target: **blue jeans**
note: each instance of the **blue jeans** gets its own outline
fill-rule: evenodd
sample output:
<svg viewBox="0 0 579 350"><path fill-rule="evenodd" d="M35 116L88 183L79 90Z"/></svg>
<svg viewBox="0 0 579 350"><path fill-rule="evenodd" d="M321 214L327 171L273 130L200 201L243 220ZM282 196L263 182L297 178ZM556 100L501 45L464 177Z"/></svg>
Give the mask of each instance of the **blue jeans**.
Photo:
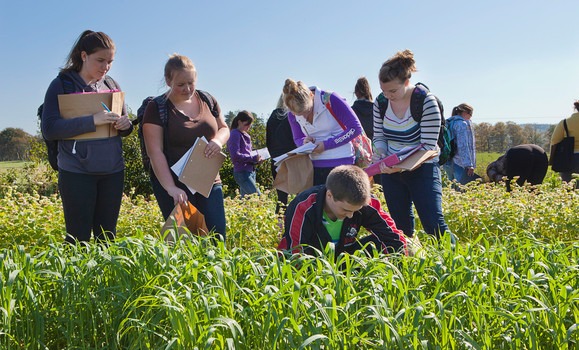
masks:
<svg viewBox="0 0 579 350"><path fill-rule="evenodd" d="M388 209L397 227L403 231L406 235L411 237L414 232L414 216L412 208L413 202L425 232L438 238L446 231L449 231L444 219L442 211L442 189L440 168L437 163L425 163L417 169L413 171L382 175L382 185Z"/></svg>
<svg viewBox="0 0 579 350"><path fill-rule="evenodd" d="M222 240L225 241L226 235L226 224L222 186L221 184L214 184L208 198L198 193L192 194L185 185L178 181L173 173L173 177L176 185L187 193L189 202L193 205L204 215L207 228L220 235ZM150 175L151 184L155 196L165 221L168 218L175 206L173 199L162 186L151 170Z"/></svg>
<svg viewBox="0 0 579 350"><path fill-rule="evenodd" d="M442 166L446 174L449 181L451 182L456 179L454 169L454 162L451 160L449 160Z"/></svg>
<svg viewBox="0 0 579 350"><path fill-rule="evenodd" d="M458 165L455 163L453 163L453 172L456 179L458 183L462 184L460 185L465 185L470 182L476 180L477 177L473 175L474 176L468 176L467 169Z"/></svg>
<svg viewBox="0 0 579 350"><path fill-rule="evenodd" d="M233 173L234 179L239 186L240 192L241 197L252 194L256 193L261 196L261 194L256 184L256 171L234 171Z"/></svg>

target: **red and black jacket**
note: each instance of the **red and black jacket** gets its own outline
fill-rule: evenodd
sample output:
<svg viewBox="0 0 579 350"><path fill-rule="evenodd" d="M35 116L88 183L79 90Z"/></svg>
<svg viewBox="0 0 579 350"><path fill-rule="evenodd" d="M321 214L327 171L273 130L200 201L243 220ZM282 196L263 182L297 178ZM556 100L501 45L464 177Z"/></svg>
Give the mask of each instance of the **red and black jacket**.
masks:
<svg viewBox="0 0 579 350"><path fill-rule="evenodd" d="M328 242L333 241L322 222L324 203L327 189L324 184L309 189L301 193L289 204L285 216L285 232L277 248L281 250L289 250L293 253L301 252L312 255L314 254L314 248L323 251ZM369 242L373 242L375 247L385 254L400 251L406 254L406 240L404 234L396 227L392 218L381 208L378 198L372 197L370 203L353 214L352 218L345 218L343 223L339 241L335 247L336 255L343 252L352 253L356 250L361 249ZM357 237L361 227L365 228L370 234L362 238Z"/></svg>

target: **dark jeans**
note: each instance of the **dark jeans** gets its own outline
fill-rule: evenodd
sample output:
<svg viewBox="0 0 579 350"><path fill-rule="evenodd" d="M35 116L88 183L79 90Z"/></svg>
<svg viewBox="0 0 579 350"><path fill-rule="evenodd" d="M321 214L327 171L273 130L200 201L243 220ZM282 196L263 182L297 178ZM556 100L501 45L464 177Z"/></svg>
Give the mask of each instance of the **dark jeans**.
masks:
<svg viewBox="0 0 579 350"><path fill-rule="evenodd" d="M570 172L561 172L560 174L561 180L565 182L569 182L572 180L572 176L575 172L575 174L579 174L579 153L574 153L573 158L572 168ZM575 188L579 188L579 179L575 184Z"/></svg>
<svg viewBox="0 0 579 350"><path fill-rule="evenodd" d="M314 167L313 170L313 184L314 186L321 185L326 183L326 180L329 174L334 168L335 167Z"/></svg>
<svg viewBox="0 0 579 350"><path fill-rule="evenodd" d="M225 241L226 235L226 224L222 186L221 184L214 184L208 199L198 193L192 194L185 185L178 181L173 173L173 178L177 186L186 192L190 203L194 206L204 215L207 227L209 229L220 235L222 240ZM168 218L175 206L173 199L162 186L151 170L150 175L151 183L155 197L161 210L164 220Z"/></svg>
<svg viewBox="0 0 579 350"><path fill-rule="evenodd" d="M280 190L276 190L277 195L276 214L279 214L282 209L284 209L284 212L287 206L288 200L288 195L287 193ZM277 175L276 166L275 167L273 160L271 163L271 171L274 181Z"/></svg>
<svg viewBox="0 0 579 350"><path fill-rule="evenodd" d="M479 177L475 174L472 175L474 176L469 176L468 173L468 169L465 168L460 166L453 162L453 172L454 176L458 183L462 184L460 185L465 185L477 179Z"/></svg>
<svg viewBox="0 0 579 350"><path fill-rule="evenodd" d="M442 190L440 169L437 163L425 163L417 169L413 171L382 175L382 185L388 209L397 227L403 231L409 237L413 236L415 224L414 223L414 216L412 208L413 202L425 232L438 238L448 229L442 211Z"/></svg>
<svg viewBox="0 0 579 350"><path fill-rule="evenodd" d="M73 243L77 241L86 242L90 241L92 231L96 241L110 240L114 239L116 234L116 227L122 199L124 180L124 171L112 174L104 175L81 174L59 170L58 181L59 190L62 200L67 233L66 242Z"/></svg>

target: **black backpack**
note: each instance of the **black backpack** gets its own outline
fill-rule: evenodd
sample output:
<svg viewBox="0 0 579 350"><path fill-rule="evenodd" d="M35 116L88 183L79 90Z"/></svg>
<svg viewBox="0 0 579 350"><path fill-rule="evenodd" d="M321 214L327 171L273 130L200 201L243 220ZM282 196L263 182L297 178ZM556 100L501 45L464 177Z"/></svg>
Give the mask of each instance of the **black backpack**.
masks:
<svg viewBox="0 0 579 350"><path fill-rule="evenodd" d="M147 153L142 130L144 113L149 103L154 100L157 105L161 122L163 126L164 134L163 141L166 146L167 134L168 114L166 106L167 98L165 94L156 97L152 96L146 97L137 111L137 118L131 122L134 125L140 125L137 132L140 144L141 156L144 169L147 173L151 171L150 159ZM206 91L200 90L196 90L200 96L201 100L207 104L212 114L215 118L219 118L219 111L217 108L217 103L214 97Z"/></svg>
<svg viewBox="0 0 579 350"><path fill-rule="evenodd" d="M37 115L39 119L41 132L44 141L46 145L47 151L48 160L50 165L54 170L58 170L57 158L58 152L58 140L47 140L43 132L42 114L43 112L43 103L37 108ZM59 72L58 77L62 82L64 94L69 94L75 92L74 83L71 77L66 74L60 73ZM111 90L115 90L117 87L113 79L106 74L104 82L107 87Z"/></svg>
<svg viewBox="0 0 579 350"><path fill-rule="evenodd" d="M442 102L438 98L436 95L435 97L441 113L441 125L437 143L440 149L439 161L439 165L442 165L452 158L456 149L456 145L453 151L452 142L452 135L444 117L444 110ZM410 111L413 118L417 123L420 123L423 115L423 106L425 98L429 92L429 88L424 84L419 82L416 85L411 97L410 106ZM377 98L380 116L383 119L387 110L389 101L384 95L383 93L380 93Z"/></svg>

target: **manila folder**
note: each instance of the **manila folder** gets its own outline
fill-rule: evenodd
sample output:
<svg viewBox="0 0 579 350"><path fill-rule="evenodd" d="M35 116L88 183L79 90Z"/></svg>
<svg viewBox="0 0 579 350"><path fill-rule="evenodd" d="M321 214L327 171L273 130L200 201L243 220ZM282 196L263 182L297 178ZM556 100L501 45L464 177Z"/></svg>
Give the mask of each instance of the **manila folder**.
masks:
<svg viewBox="0 0 579 350"><path fill-rule="evenodd" d="M225 155L221 152L210 158L205 157L204 151L208 143L203 138L198 138L188 159L179 177L179 181L208 198L216 178L225 159Z"/></svg>
<svg viewBox="0 0 579 350"><path fill-rule="evenodd" d="M101 102L105 104L113 112L122 115L124 100L124 92L109 92L105 93L89 93L67 94L58 95L60 115L65 119L75 118L94 114L99 112L104 109ZM118 134L116 129L110 124L96 126L96 131L75 136L70 139L97 139L113 137Z"/></svg>

